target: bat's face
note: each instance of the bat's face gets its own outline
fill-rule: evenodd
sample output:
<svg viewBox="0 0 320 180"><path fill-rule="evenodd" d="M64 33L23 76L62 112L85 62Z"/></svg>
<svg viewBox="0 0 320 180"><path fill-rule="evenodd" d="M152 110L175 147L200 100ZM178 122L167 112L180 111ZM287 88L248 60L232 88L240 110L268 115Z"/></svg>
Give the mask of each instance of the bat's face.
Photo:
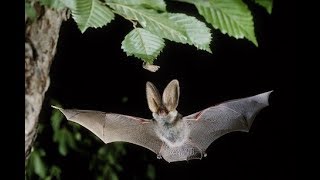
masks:
<svg viewBox="0 0 320 180"><path fill-rule="evenodd" d="M149 108L152 112L153 118L158 122L162 124L167 123L173 123L176 118L178 113L176 110L177 104L178 106L179 96L179 84L177 80L172 80L167 86L164 91L163 94L162 99L158 91L154 85L150 82L147 82L146 87L147 99Z"/></svg>
<svg viewBox="0 0 320 180"><path fill-rule="evenodd" d="M173 123L176 119L177 115L178 114L176 110L174 111L168 112L152 113L154 119L161 124L169 123Z"/></svg>

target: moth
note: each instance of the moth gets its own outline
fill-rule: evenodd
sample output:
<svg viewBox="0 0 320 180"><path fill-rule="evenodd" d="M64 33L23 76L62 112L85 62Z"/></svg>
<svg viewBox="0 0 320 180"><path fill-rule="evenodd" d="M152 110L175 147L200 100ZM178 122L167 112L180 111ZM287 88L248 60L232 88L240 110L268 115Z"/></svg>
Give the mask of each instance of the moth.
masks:
<svg viewBox="0 0 320 180"><path fill-rule="evenodd" d="M176 110L178 105L180 92L178 80L172 80L166 87L161 97L156 87L150 82L146 82L146 93L148 106L152 113L152 119L148 119L113 113L89 110L65 109L53 106L54 108L58 109L65 115L68 120L78 123L89 130L101 139L105 143L117 142L118 141L127 142L142 146L156 153L158 160L162 158L168 162L182 161L194 159L201 159L206 156L206 150L213 141L226 134L231 132L238 131L248 132L258 112L269 104L268 101L271 91L259 94L254 96L228 101L205 109L187 116L183 116Z"/></svg>

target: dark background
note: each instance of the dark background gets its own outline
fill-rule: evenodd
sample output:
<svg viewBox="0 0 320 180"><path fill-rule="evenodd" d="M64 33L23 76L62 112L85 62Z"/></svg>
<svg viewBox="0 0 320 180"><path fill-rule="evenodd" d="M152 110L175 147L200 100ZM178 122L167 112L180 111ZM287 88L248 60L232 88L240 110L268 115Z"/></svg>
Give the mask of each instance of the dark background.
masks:
<svg viewBox="0 0 320 180"><path fill-rule="evenodd" d="M163 160L157 160L155 154L148 150L132 144L127 145L127 154L119 160L124 169L123 174L120 174L120 179L132 179L133 175L139 174L145 164L152 163L156 169L157 179L170 179L175 178L192 179L196 178L207 179L291 179L295 177L296 149L295 119L296 97L295 77L296 69L296 58L295 7L292 2L282 4L278 1L274 2L272 15L268 15L265 10L249 1L249 7L254 14L255 30L259 47L255 47L252 43L246 40L237 40L212 29L213 39L211 46L212 54L202 51L197 51L195 47L166 41L166 46L154 64L161 66L158 72L152 73L142 69L142 61L132 57L127 57L120 47L125 35L133 28L131 23L118 16L108 26L97 29L89 29L82 35L78 29L74 21L70 19L62 25L56 58L53 62L51 72L51 85L47 93L47 99L53 98L57 100L66 108L89 109L130 115L151 118L151 114L147 106L145 91L145 81L151 81L162 91L167 84L173 79L179 79L181 95L178 110L182 115L187 115L226 100L250 96L270 90L274 90L270 98L270 106L261 111L254 122L249 133L243 133L237 132L226 135L211 144L207 151L208 156L201 160L192 160L188 162L167 163ZM63 179L89 179L90 175L87 168L87 161L71 156L64 162L72 164L73 169L63 169ZM199 20L204 21L193 6L183 3L168 2L168 11L175 12L182 12L196 16ZM123 97L128 97L127 103L122 101ZM142 154L147 157L142 159Z"/></svg>

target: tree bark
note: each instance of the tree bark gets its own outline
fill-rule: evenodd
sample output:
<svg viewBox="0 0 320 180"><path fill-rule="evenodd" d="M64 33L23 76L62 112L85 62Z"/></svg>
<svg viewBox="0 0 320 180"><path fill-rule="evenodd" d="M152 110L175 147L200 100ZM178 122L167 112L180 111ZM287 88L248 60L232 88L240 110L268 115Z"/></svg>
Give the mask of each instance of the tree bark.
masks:
<svg viewBox="0 0 320 180"><path fill-rule="evenodd" d="M62 23L66 18L66 10L54 10L38 5L36 8L37 12L40 13L38 18L31 23L30 24L28 18L25 19L26 26L25 27L25 166L31 151L31 149L37 133L38 117L40 113L45 94L49 86L50 82L49 73L51 64L53 60L56 50L60 27Z"/></svg>

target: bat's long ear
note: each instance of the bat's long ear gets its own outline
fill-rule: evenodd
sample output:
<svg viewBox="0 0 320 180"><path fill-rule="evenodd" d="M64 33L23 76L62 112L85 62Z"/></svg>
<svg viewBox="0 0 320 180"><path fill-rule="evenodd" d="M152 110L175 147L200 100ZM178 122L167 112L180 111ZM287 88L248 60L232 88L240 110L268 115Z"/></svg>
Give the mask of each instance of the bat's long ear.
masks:
<svg viewBox="0 0 320 180"><path fill-rule="evenodd" d="M161 97L157 89L151 82L147 82L146 85L146 91L148 106L151 111L155 113L156 113L161 106L162 105L161 98Z"/></svg>
<svg viewBox="0 0 320 180"><path fill-rule="evenodd" d="M164 106L166 107L168 111L173 111L177 108L179 100L180 91L179 88L179 84L178 80L174 79L168 84L163 93L162 99L163 101Z"/></svg>

